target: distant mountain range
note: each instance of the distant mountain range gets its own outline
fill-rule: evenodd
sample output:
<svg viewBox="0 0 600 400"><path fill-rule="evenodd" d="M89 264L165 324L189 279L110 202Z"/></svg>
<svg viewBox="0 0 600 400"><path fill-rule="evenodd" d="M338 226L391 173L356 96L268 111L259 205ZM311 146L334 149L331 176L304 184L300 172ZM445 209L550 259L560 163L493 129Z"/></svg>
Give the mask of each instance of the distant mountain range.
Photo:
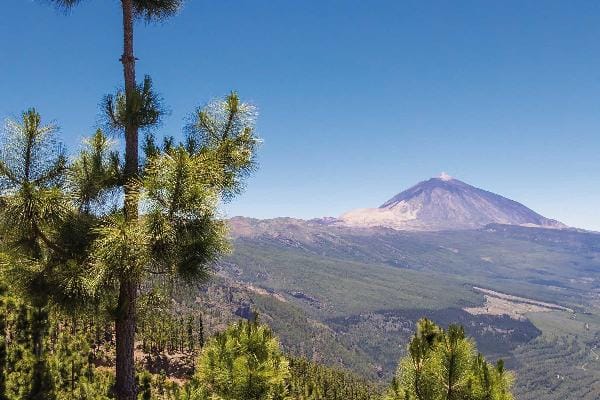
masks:
<svg viewBox="0 0 600 400"><path fill-rule="evenodd" d="M567 228L560 222L540 215L522 204L494 193L467 184L446 174L424 181L396 195L377 208L365 208L349 211L338 218L335 222L354 227L374 227L379 226L402 230L430 231L476 229L492 224L499 224L551 228Z"/></svg>

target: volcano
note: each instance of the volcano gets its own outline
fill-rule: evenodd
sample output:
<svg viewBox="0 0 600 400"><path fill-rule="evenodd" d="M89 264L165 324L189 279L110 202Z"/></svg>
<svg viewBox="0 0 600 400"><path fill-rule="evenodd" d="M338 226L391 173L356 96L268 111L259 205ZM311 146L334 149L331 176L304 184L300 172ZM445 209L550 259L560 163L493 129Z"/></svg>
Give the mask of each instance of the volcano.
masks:
<svg viewBox="0 0 600 400"><path fill-rule="evenodd" d="M362 227L385 227L400 230L415 230L430 231L476 229L492 224L500 224L552 228L567 228L561 222L544 217L520 203L502 196L470 185L443 173L441 176L424 181L396 195L377 208L363 208L350 211L339 217L339 223L349 226Z"/></svg>

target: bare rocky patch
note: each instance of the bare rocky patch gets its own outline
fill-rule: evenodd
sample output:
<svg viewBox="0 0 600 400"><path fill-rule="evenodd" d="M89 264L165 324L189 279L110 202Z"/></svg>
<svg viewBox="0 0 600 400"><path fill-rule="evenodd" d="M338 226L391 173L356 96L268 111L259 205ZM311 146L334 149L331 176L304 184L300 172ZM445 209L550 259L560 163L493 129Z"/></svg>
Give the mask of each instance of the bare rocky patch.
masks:
<svg viewBox="0 0 600 400"><path fill-rule="evenodd" d="M485 301L482 306L474 307L467 307L462 309L473 315L506 315L517 320L525 320L527 313L535 312L564 311L574 313L572 309L551 303L543 302L532 299L511 295L487 289L477 287L473 287L474 290L484 294Z"/></svg>

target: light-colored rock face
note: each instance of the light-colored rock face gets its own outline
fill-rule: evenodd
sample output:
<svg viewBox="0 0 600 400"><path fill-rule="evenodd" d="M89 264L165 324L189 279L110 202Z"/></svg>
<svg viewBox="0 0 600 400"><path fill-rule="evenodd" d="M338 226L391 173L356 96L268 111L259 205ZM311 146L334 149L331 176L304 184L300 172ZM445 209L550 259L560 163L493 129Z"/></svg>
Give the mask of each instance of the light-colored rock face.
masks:
<svg viewBox="0 0 600 400"><path fill-rule="evenodd" d="M379 226L403 230L435 230L476 229L492 223L545 227L552 228L565 228L560 222L543 217L521 204L493 193L472 186L453 178L446 174L439 177L422 182L395 196L378 208L369 208L353 210L342 215L339 219L341 224L349 226L374 227Z"/></svg>

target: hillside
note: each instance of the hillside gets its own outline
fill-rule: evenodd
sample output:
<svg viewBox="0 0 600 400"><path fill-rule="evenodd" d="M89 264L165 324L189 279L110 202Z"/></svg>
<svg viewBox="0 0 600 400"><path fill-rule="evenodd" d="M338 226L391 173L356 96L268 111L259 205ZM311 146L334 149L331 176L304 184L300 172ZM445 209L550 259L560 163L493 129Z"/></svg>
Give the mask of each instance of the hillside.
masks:
<svg viewBox="0 0 600 400"><path fill-rule="evenodd" d="M480 349L492 359L502 357L517 371L517 389L520 399L562 399L560 393L573 390L582 399L596 399L600 394L600 389L595 389L600 381L600 364L590 352L599 340L595 333L600 330L600 288L597 272L600 268L600 235L585 232L491 224L481 229L432 232L399 231L387 228L358 228L285 218L270 220L235 218L230 221L235 252L220 263L216 280L198 298L198 307L207 310L208 325L217 327L226 320L247 316L255 310L261 313L264 321L270 323L288 351L326 364L343 366L371 379L389 379L419 316L428 316L442 325L459 321L477 341ZM553 364L551 370L562 378L557 382L549 374L547 365L556 355L570 353L560 365ZM590 383L584 390L575 383L582 379Z"/></svg>

